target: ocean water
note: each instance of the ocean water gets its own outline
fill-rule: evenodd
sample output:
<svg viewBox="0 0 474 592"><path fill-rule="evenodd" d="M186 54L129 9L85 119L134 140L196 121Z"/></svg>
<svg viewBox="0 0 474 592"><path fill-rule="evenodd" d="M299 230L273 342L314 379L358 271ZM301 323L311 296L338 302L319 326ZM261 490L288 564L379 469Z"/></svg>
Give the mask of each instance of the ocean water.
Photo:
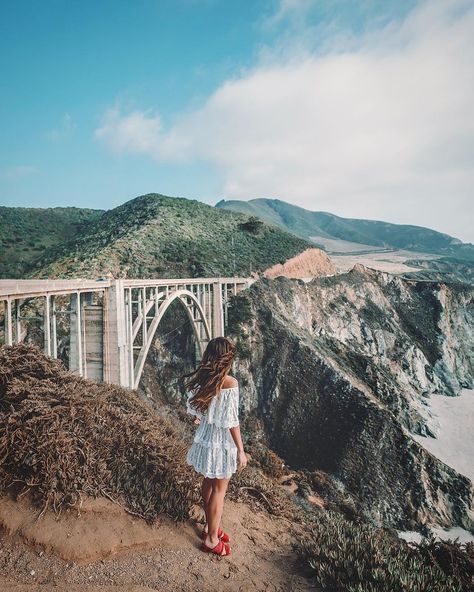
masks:
<svg viewBox="0 0 474 592"><path fill-rule="evenodd" d="M442 395L431 395L429 401L429 407L439 426L439 433L437 438L425 437L418 435L411 436L427 450L442 461L470 479L474 484L474 390L464 389L459 397L450 397Z"/></svg>
<svg viewBox="0 0 474 592"><path fill-rule="evenodd" d="M438 438L425 437L418 435L411 436L428 451L442 461L463 475L467 477L474 483L474 390L464 389L459 397L450 397L442 395L431 395L429 401L429 408L439 428ZM435 537L442 540L458 538L460 543L474 542L474 535L460 527L453 527L446 529L439 527L429 527ZM420 542L423 537L420 533L413 531L397 531L399 537L409 541Z"/></svg>

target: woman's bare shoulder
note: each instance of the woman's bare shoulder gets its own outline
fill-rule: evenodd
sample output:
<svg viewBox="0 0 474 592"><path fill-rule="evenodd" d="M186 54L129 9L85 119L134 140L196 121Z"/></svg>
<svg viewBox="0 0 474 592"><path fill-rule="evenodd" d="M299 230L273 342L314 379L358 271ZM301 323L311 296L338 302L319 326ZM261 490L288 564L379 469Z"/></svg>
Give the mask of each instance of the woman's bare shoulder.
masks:
<svg viewBox="0 0 474 592"><path fill-rule="evenodd" d="M235 377L228 375L227 375L225 380L222 386L222 388L232 388L238 386L238 382Z"/></svg>

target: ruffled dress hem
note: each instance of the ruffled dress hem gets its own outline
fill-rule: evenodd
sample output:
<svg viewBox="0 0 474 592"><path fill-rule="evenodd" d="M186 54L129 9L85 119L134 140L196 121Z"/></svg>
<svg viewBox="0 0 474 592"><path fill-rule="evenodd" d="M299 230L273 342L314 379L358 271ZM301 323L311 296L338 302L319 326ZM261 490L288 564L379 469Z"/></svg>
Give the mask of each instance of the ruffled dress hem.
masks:
<svg viewBox="0 0 474 592"><path fill-rule="evenodd" d="M188 460L187 459L187 464L191 466L199 473L205 477L210 478L217 478L221 479L225 478L229 478L233 475L235 471L227 474L219 474L207 472L202 472L192 463Z"/></svg>
<svg viewBox="0 0 474 592"><path fill-rule="evenodd" d="M210 478L229 478L237 471L237 458L238 450L229 430L230 428L239 426L238 408L239 398L238 386L224 389L212 400L206 412L202 414L189 403L192 393L188 394L186 406L189 413L200 418L201 422L195 434L194 441L188 452L186 459L187 463L203 476Z"/></svg>

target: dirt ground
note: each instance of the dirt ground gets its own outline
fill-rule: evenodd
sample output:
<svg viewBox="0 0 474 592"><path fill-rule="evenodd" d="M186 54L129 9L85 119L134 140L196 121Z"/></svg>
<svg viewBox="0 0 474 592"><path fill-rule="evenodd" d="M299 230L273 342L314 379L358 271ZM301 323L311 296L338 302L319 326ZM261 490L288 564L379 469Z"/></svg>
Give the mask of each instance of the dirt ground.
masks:
<svg viewBox="0 0 474 592"><path fill-rule="evenodd" d="M222 526L231 538L231 555L220 558L199 550L203 515L202 510L196 507L190 520L178 525L165 516L152 527L105 499L85 500L78 520L76 510L59 517L48 511L41 518L26 500L14 502L4 497L0 502L0 592L138 592L163 591L206 592L255 591L282 592L318 590L312 583L307 567L301 564L291 546L297 535L289 521L226 499Z"/></svg>

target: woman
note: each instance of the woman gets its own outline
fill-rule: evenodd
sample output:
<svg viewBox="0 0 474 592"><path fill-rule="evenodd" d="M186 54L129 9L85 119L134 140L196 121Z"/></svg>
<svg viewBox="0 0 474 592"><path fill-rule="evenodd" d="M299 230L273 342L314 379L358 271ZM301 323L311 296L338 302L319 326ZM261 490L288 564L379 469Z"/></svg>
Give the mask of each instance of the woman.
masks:
<svg viewBox="0 0 474 592"><path fill-rule="evenodd" d="M188 413L196 416L194 423L199 426L196 431L194 441L187 454L187 462L203 475L202 490L203 505L206 518L206 525L201 535L202 540L201 550L221 555L230 555L229 535L219 527L223 511L224 499L231 475L247 466L247 459L243 448L238 417L239 393L237 380L228 374L235 355L235 344L224 337L218 337L209 341L202 358L196 370L182 377L187 379L184 385L188 392L186 404ZM237 454L239 458L239 465L237 468Z"/></svg>

